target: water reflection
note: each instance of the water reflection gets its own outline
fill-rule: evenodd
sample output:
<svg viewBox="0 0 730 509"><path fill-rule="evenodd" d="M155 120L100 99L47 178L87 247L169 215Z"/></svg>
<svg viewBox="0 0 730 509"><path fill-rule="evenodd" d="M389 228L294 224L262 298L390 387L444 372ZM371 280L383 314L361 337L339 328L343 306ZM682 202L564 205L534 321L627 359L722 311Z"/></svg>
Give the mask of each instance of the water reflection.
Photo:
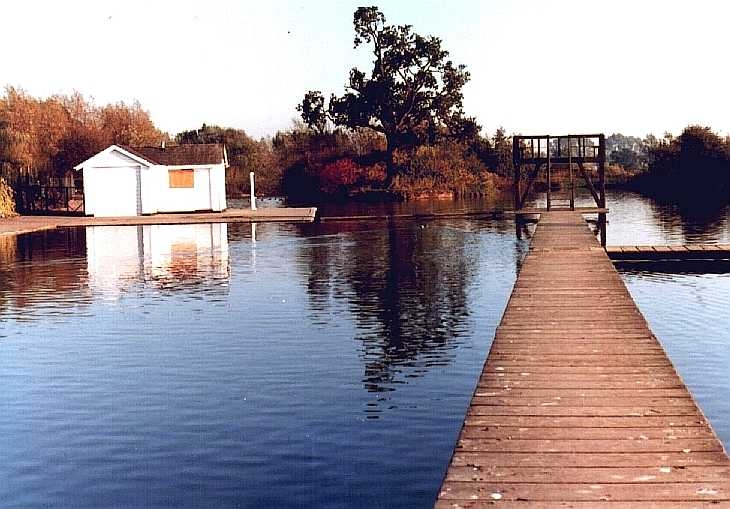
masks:
<svg viewBox="0 0 730 509"><path fill-rule="evenodd" d="M268 224L240 224L200 233L132 229L123 237L89 234L85 229L49 231L0 243L0 338L0 382L3 392L0 420L1 479L0 497L9 507L96 506L137 507L247 506L282 507L296 500L298 506L415 507L433 505L472 391L514 281L514 271L527 244L516 239L513 221L451 219L426 222L355 222L314 225ZM676 338L668 348L692 389L721 436L729 443L727 311L730 283L726 276L682 276L678 284L629 275L632 292L650 320L659 338ZM666 236L647 199L630 195L625 206L614 201L614 238L625 234L624 243L651 243ZM206 291L227 292L222 297L205 298ZM105 287L114 301L103 302ZM13 307L25 298L26 308Z"/></svg>
<svg viewBox="0 0 730 509"><path fill-rule="evenodd" d="M703 260L668 260L664 261L632 261L614 262L614 266L622 273L638 276L647 275L651 276L664 275L691 275L714 274L730 274L730 260L715 260L711 261Z"/></svg>
<svg viewBox="0 0 730 509"><path fill-rule="evenodd" d="M524 260L529 250L529 243L535 233L536 223L532 220L526 220L516 217L515 220L515 246L514 257L515 275L518 275L522 266Z"/></svg>
<svg viewBox="0 0 730 509"><path fill-rule="evenodd" d="M730 318L727 311L730 307L730 268L726 262L697 263L677 262L673 263L620 264L622 276L636 302L682 377L725 445L730 444L730 403L727 397L727 392L730 385L730 372L727 368L730 361Z"/></svg>
<svg viewBox="0 0 730 509"><path fill-rule="evenodd" d="M508 260L514 256L511 224L504 222L491 224L468 221L391 221L376 223L337 223L303 227L310 235L315 227L321 235L307 245L303 252L306 257L306 284L314 320L323 324L332 319L333 301L344 299L357 324L356 340L360 341L364 372L362 382L369 392L388 392L411 377L418 377L433 367L448 365L452 359L451 349L470 328L469 288L473 285L483 259L498 256ZM482 229L490 229L492 238L504 239L504 245L496 246L485 245ZM502 234L495 237L495 230Z"/></svg>
<svg viewBox="0 0 730 509"><path fill-rule="evenodd" d="M86 234L88 285L94 292L98 292L108 298L117 298L141 282L163 290L176 291L204 287L208 290L220 290L226 287L216 283L229 278L229 252L226 223L210 224L114 226L91 226L86 228Z"/></svg>
<svg viewBox="0 0 730 509"><path fill-rule="evenodd" d="M56 229L28 235L14 236L0 236L0 318L14 318L18 320L30 320L36 315L51 316L70 313L75 308L84 306L91 301L86 284L86 266L84 262L85 244L85 235L83 229Z"/></svg>
<svg viewBox="0 0 730 509"><path fill-rule="evenodd" d="M675 203L658 200L653 202L658 220L672 225L680 230L685 242L690 243L721 242L728 239L728 231L730 227L730 205L710 202Z"/></svg>
<svg viewBox="0 0 730 509"><path fill-rule="evenodd" d="M688 204L684 203L668 202L633 192L614 189L610 189L607 196L608 214L608 245L653 245L703 243L730 243L730 205L713 202ZM576 206L581 207L592 206L593 200L586 190L581 189L576 198ZM545 206L544 198L538 196L530 206Z"/></svg>

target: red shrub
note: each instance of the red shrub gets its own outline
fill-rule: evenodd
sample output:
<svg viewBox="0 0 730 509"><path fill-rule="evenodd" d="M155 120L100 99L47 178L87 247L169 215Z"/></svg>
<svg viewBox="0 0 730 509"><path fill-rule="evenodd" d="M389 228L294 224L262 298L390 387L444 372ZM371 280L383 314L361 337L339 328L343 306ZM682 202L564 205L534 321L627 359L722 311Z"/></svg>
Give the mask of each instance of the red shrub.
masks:
<svg viewBox="0 0 730 509"><path fill-rule="evenodd" d="M319 173L320 185L322 192L329 194L333 194L339 191L345 190L348 186L352 186L356 182L360 172L359 166L349 158L335 160L323 166Z"/></svg>

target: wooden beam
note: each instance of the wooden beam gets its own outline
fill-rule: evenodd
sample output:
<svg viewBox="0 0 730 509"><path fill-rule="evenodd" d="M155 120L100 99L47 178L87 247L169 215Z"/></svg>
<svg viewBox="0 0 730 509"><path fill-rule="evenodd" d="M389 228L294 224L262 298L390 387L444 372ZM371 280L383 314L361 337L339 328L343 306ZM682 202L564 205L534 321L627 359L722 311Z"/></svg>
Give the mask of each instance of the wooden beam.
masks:
<svg viewBox="0 0 730 509"><path fill-rule="evenodd" d="M577 157L570 158L566 155L556 156L551 157L551 161L555 164L568 164L571 160L576 161ZM593 163L598 164L601 158L597 157L586 156L581 158L582 162L587 163ZM524 157L519 160L525 164L532 164L535 160L544 161L545 157L537 158ZM561 143L561 153L565 153L565 145Z"/></svg>
<svg viewBox="0 0 730 509"><path fill-rule="evenodd" d="M547 210L549 211L551 208L551 164L550 141L550 136L547 139L547 160L546 165L547 181L546 200Z"/></svg>
<svg viewBox="0 0 730 509"><path fill-rule="evenodd" d="M585 180L589 190L591 193L597 206L598 207L602 207L598 193L595 188L589 175L585 169L582 162L579 160L577 163L579 169Z"/></svg>
<svg viewBox="0 0 730 509"><path fill-rule="evenodd" d="M513 137L513 193L515 210L522 208L522 204L520 201L520 175L522 160L520 149L521 149L518 137Z"/></svg>
<svg viewBox="0 0 730 509"><path fill-rule="evenodd" d="M570 210L575 210L575 202L574 187L573 174L572 151L572 143L569 138L568 152L569 168L570 195Z"/></svg>
<svg viewBox="0 0 730 509"><path fill-rule="evenodd" d="M605 138L602 134L599 137L598 159L599 171L599 184L600 200L599 207L606 208L606 193L605 170Z"/></svg>
<svg viewBox="0 0 730 509"><path fill-rule="evenodd" d="M523 193L521 197L520 204L524 204L527 198L531 188L539 172L541 164L536 164L532 172L529 176Z"/></svg>
<svg viewBox="0 0 730 509"><path fill-rule="evenodd" d="M522 140L533 139L539 139L555 138L568 139L587 138L585 139L593 138L597 139L605 135L598 133L593 133L589 134L575 134L555 135L551 134L533 135L515 135L515 138Z"/></svg>

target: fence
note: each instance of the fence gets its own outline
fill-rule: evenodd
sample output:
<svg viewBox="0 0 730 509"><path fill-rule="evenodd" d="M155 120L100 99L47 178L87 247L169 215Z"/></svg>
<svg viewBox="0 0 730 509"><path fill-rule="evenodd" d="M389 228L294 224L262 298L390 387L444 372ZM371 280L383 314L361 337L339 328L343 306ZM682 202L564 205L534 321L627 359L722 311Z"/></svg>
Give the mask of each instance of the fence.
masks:
<svg viewBox="0 0 730 509"><path fill-rule="evenodd" d="M20 213L65 213L84 214L84 200L83 187L69 179L63 178L51 178L44 182L27 178L17 179L13 186L15 192L16 210Z"/></svg>

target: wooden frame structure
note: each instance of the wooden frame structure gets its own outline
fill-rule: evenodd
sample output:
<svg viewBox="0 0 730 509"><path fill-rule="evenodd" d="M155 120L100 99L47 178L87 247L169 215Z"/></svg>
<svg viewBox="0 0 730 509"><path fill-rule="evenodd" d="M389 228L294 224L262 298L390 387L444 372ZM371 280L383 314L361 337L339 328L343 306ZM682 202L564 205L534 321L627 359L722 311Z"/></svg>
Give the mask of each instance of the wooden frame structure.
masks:
<svg viewBox="0 0 730 509"><path fill-rule="evenodd" d="M573 169L575 167L584 179L587 187L593 197L598 208L605 208L605 136L601 134L556 135L513 136L514 194L514 204L516 212L522 209L537 178L544 168L547 197L547 211L552 209L551 189L553 182L552 165L567 165L570 176L570 210L575 210ZM595 164L598 168L598 183L594 184L586 167L587 164ZM525 167L525 180L523 188L523 167Z"/></svg>
<svg viewBox="0 0 730 509"><path fill-rule="evenodd" d="M567 166L569 202L567 210L575 210L575 170L581 175L595 202L596 209L590 211L598 213L598 226L601 236L602 245L606 245L606 184L605 179L606 147L604 134L553 135L518 135L513 137L513 159L514 173L513 186L515 211L519 216L530 194L533 185L544 171L546 199L546 211L554 210L553 202L554 170L555 165ZM597 169L598 181L594 182L586 165L594 165ZM539 213L539 208L530 211Z"/></svg>

